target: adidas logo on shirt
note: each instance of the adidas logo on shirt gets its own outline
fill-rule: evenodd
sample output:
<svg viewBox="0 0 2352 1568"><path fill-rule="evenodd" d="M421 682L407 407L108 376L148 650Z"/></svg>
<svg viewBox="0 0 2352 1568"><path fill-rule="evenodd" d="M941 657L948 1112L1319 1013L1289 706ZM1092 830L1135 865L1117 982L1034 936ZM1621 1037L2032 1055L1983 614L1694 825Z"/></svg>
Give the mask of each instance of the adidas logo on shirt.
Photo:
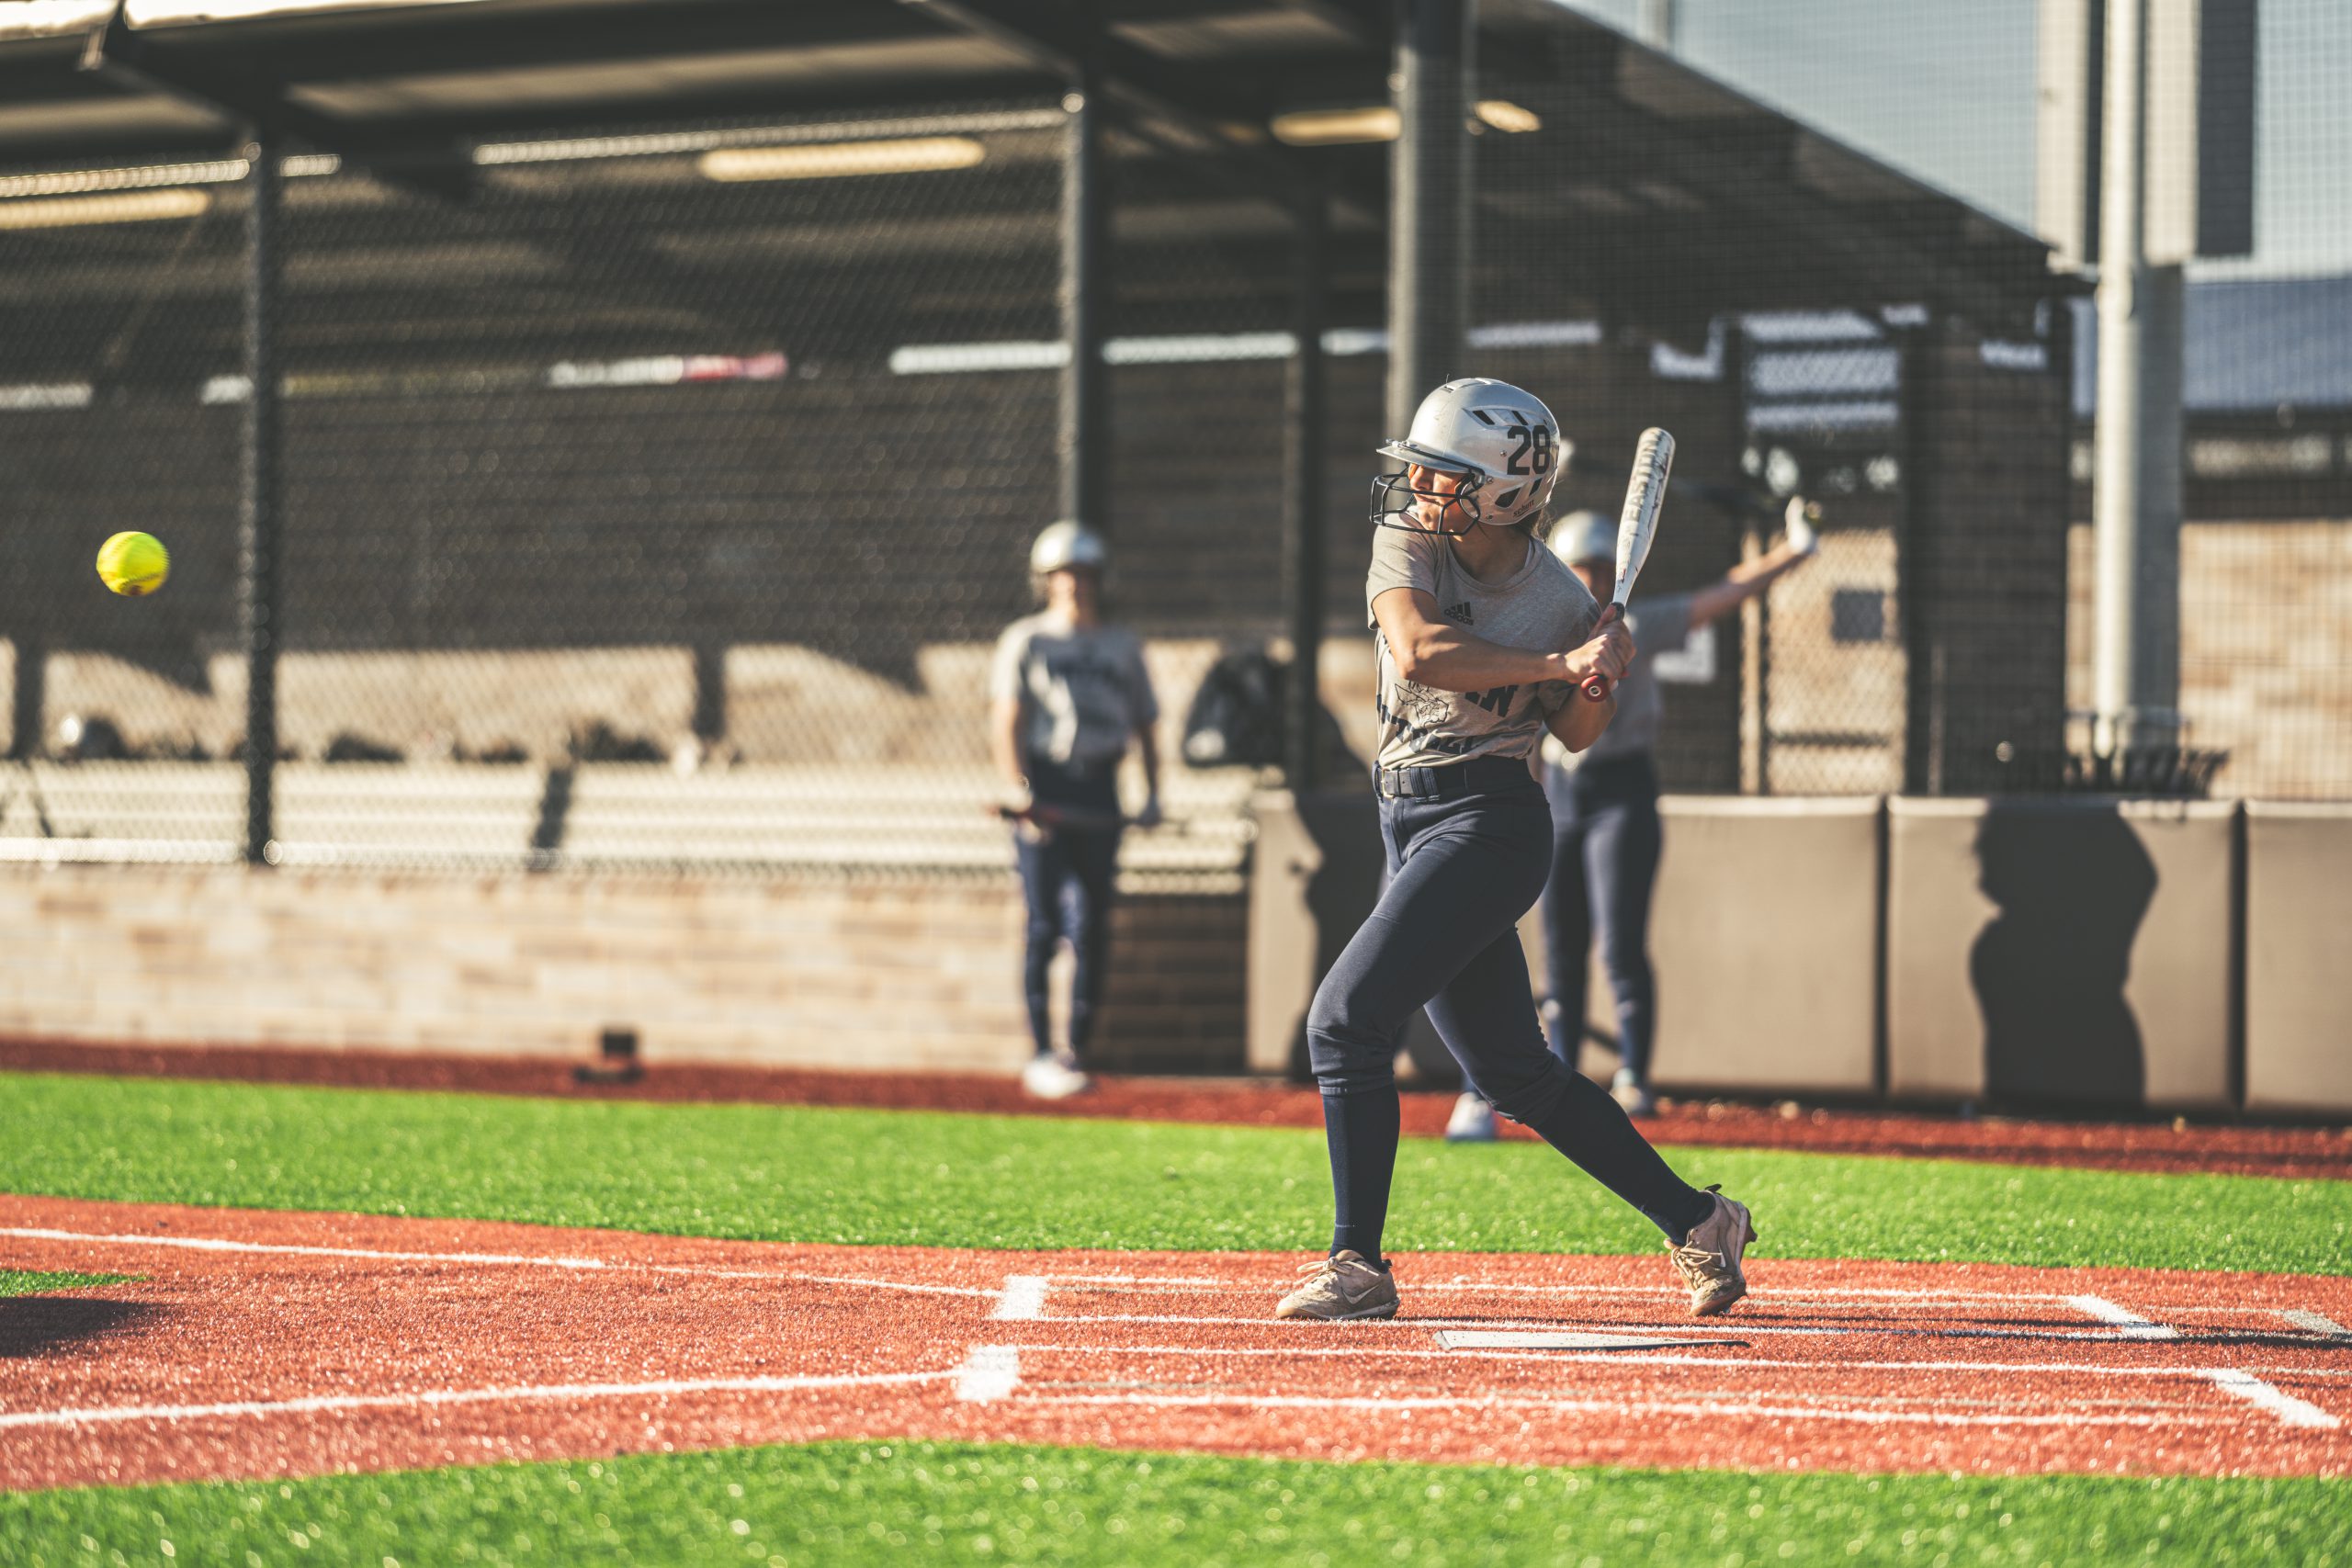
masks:
<svg viewBox="0 0 2352 1568"><path fill-rule="evenodd" d="M1472 604L1468 602L1462 602L1444 607L1442 613L1445 618L1466 626L1475 624Z"/></svg>

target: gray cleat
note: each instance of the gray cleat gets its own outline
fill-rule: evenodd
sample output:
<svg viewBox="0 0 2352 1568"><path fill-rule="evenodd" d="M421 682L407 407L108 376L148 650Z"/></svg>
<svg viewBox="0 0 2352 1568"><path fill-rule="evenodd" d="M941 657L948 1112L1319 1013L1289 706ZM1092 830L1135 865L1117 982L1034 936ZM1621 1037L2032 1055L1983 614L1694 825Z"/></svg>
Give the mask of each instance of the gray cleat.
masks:
<svg viewBox="0 0 2352 1568"><path fill-rule="evenodd" d="M1708 1316L1722 1314L1745 1296L1747 1291L1742 1265L1744 1248L1758 1239L1747 1208L1721 1195L1718 1188L1709 1187L1714 1209L1709 1217L1690 1231L1683 1245L1666 1244L1672 1262L1690 1292L1692 1316Z"/></svg>
<svg viewBox="0 0 2352 1568"><path fill-rule="evenodd" d="M1398 1312L1399 1301L1392 1272L1374 1267L1354 1250L1343 1250L1333 1257L1306 1265L1300 1272L1309 1277L1278 1303L1275 1316L1330 1321L1391 1318Z"/></svg>

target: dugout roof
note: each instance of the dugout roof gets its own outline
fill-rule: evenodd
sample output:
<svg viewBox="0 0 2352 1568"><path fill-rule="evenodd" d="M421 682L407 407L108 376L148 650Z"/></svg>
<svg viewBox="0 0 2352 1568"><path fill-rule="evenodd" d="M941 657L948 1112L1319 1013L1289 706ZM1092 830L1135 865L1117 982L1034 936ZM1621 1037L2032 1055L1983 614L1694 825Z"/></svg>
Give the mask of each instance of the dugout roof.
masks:
<svg viewBox="0 0 2352 1568"><path fill-rule="evenodd" d="M1340 268L1385 254L1386 144L1375 139L1299 146L1292 116L1385 107L1394 9L1387 0L455 0L399 5L374 0L134 0L103 51L91 43L115 12L100 0L33 0L0 24L0 159L20 169L201 154L232 146L243 117L267 116L301 141L405 182L462 197L482 142L741 118L869 117L961 101L1052 103L1082 50L1094 48L1129 158L1177 159L1219 176L1202 189L1202 223L1262 223L1233 197L1313 179L1339 197ZM1476 97L1501 105L1478 131L1476 321L1580 310L1694 343L1720 310L1907 303L2013 331L2066 283L2052 276L2042 243L1549 0L1482 0ZM1076 19L1089 8L1106 24L1090 44ZM1540 306L1512 303L1533 277L1547 296ZM1271 254L1265 290L1288 287Z"/></svg>

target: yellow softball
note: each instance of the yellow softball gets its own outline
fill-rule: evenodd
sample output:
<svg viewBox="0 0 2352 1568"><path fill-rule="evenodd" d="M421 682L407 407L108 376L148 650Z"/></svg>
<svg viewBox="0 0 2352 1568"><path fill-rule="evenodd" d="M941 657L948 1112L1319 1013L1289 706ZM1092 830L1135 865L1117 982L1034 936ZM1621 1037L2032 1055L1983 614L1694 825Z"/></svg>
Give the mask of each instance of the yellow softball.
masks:
<svg viewBox="0 0 2352 1568"><path fill-rule="evenodd" d="M108 589L119 595L134 596L148 594L162 587L169 572L169 555L163 544L149 534L135 531L119 533L107 539L96 555L96 571Z"/></svg>

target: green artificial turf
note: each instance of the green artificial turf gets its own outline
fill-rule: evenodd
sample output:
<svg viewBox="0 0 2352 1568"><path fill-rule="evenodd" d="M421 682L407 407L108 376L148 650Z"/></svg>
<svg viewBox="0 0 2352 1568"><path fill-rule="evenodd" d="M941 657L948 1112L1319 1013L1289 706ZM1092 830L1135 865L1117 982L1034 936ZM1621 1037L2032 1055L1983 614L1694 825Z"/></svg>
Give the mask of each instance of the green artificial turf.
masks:
<svg viewBox="0 0 2352 1568"><path fill-rule="evenodd" d="M116 1274L26 1270L0 1268L0 1298L42 1294L53 1291L77 1289L127 1282L139 1277Z"/></svg>
<svg viewBox="0 0 2352 1568"><path fill-rule="evenodd" d="M104 1199L465 1217L741 1238L1008 1247L1309 1249L1329 1236L1328 1172L1319 1132L1175 1124L733 1105L668 1105L19 1074L0 1092L0 1190ZM2352 1273L2352 1183L2221 1176L2170 1176L1740 1150L1668 1151L1692 1180L1719 1181L1755 1208L1765 1256L1976 1260L2049 1266L2120 1266ZM1394 1250L1624 1252L1656 1248L1656 1231L1544 1147L1527 1142L1468 1147L1410 1139L1401 1153L1388 1238Z"/></svg>
<svg viewBox="0 0 2352 1568"><path fill-rule="evenodd" d="M0 1496L0 1560L28 1568L103 1563L437 1565L441 1564L976 1562L1555 1563L1722 1568L1753 1564L1914 1563L1939 1568L2156 1562L2214 1565L2352 1562L2352 1483L2309 1480L2081 1477L1974 1478L1347 1464L934 1443L843 1442L617 1460Z"/></svg>

